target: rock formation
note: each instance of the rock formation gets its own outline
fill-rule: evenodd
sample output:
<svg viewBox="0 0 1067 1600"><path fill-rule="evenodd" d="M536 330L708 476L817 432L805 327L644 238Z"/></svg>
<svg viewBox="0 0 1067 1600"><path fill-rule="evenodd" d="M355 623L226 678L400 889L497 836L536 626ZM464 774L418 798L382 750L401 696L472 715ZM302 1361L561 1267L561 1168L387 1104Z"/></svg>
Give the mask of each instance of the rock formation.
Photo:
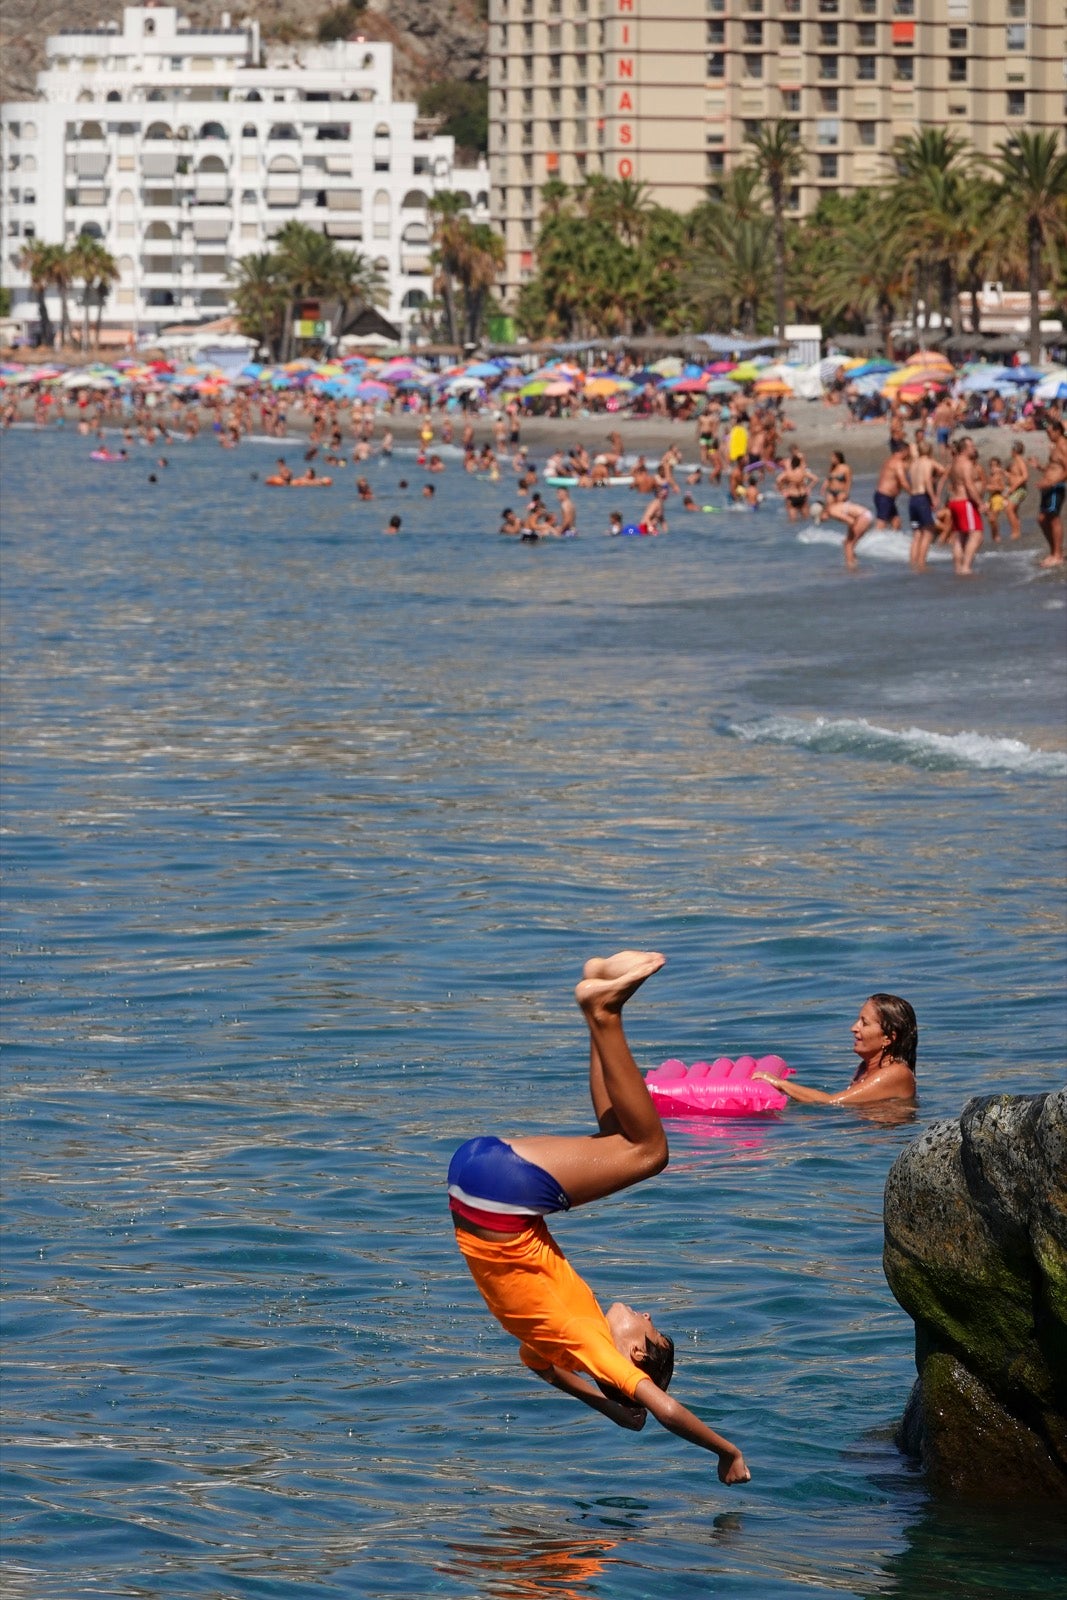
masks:
<svg viewBox="0 0 1067 1600"><path fill-rule="evenodd" d="M902 1448L920 1458L935 1489L958 1495L1067 1499L1067 1090L1031 1097L993 1096L970 1101L958 1122L936 1122L895 1161L886 1184L884 1269L891 1291L915 1321L917 1378L897 1438Z"/></svg>

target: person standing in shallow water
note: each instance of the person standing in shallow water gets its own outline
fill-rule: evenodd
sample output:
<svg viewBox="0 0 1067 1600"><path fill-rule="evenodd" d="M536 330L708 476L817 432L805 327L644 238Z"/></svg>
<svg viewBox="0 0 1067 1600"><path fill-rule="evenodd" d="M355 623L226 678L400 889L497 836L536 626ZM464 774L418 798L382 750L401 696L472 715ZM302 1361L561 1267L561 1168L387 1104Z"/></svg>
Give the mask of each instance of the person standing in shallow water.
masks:
<svg viewBox="0 0 1067 1600"><path fill-rule="evenodd" d="M670 1432L717 1455L719 1481L733 1485L750 1479L741 1451L666 1393L673 1371L673 1344L646 1315L618 1301L603 1312L588 1286L570 1265L545 1225L544 1215L587 1204L654 1176L667 1165L669 1152L663 1126L624 1036L621 1009L639 986L665 963L658 952L623 951L608 959L587 961L575 993L590 1034L589 1086L599 1131L585 1136L538 1135L507 1140L484 1136L469 1140L453 1155L448 1174L449 1203L459 1248L490 1311L520 1343L520 1360L541 1379L629 1430L640 1431L649 1412Z"/></svg>
<svg viewBox="0 0 1067 1600"><path fill-rule="evenodd" d="M912 1101L916 1095L916 1063L918 1032L915 1013L909 1002L895 995L880 993L871 996L864 1004L852 1029L854 1051L861 1060L852 1082L845 1090L832 1094L799 1084L795 1080L757 1072L752 1076L767 1082L800 1103L864 1107L891 1100Z"/></svg>

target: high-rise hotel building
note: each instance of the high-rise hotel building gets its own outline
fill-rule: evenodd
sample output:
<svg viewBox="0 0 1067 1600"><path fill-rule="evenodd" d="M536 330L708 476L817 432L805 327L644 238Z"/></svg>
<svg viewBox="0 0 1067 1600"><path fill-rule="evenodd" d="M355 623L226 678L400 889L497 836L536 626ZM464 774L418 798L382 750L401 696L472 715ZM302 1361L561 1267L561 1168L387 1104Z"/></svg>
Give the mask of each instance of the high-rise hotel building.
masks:
<svg viewBox="0 0 1067 1600"><path fill-rule="evenodd" d="M794 214L809 212L822 192L847 190L885 178L893 140L926 124L950 128L987 154L1015 128L1064 129L1067 16L1063 0L489 0L491 212L506 237L508 294L532 274L542 185L553 177L573 185L592 172L640 181L656 202L682 210L695 206L745 155L744 137L769 118L794 120L809 156L804 177L789 198Z"/></svg>

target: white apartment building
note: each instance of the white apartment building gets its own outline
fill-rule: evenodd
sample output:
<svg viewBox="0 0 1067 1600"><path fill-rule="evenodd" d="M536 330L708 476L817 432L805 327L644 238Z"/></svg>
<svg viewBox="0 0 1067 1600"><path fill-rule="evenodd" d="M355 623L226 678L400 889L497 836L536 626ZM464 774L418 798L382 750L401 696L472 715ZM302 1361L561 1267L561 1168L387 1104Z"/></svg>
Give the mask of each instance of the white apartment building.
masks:
<svg viewBox="0 0 1067 1600"><path fill-rule="evenodd" d="M809 154L804 177L787 198L791 213L803 216L823 195L877 182L889 175L893 140L924 125L940 126L967 137L986 156L1016 128L1064 129L1067 20L1063 0L489 0L489 141L492 214L506 239L506 296L533 274L543 183L554 178L576 185L593 172L642 183L657 203L685 211L716 190L734 165L749 158L745 141L766 120L791 120Z"/></svg>
<svg viewBox="0 0 1067 1600"><path fill-rule="evenodd" d="M149 334L165 324L217 317L231 304L230 266L238 257L269 249L273 234L294 219L365 255L382 271L390 294L382 313L406 333L432 295L428 200L442 189L466 193L474 220L488 220L488 169L456 170L453 140L419 126L415 104L392 101L392 46L361 39L263 50L256 21L232 25L224 12L219 29L191 27L173 6L147 4L125 8L122 23L48 37L46 69L38 75L38 99L0 107L2 281L11 289L15 319L36 322L36 302L18 258L28 238L68 243L84 232L101 240L118 262L120 277L106 305L104 324Z"/></svg>

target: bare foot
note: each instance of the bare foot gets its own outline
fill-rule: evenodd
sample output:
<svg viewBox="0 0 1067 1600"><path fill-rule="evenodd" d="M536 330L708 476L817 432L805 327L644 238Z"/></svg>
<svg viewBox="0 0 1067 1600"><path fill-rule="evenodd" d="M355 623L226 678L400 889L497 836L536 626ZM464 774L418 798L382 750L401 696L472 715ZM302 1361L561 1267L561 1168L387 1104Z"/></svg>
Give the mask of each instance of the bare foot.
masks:
<svg viewBox="0 0 1067 1600"><path fill-rule="evenodd" d="M643 982L665 964L665 958L660 952L639 952L625 951L599 963L601 974L597 976L585 976L575 989L576 1000L587 1016L619 1015L625 1003Z"/></svg>
<svg viewBox="0 0 1067 1600"><path fill-rule="evenodd" d="M1043 559L1037 564L1042 568L1048 568L1064 565L1064 559L1063 555L1051 554Z"/></svg>
<svg viewBox="0 0 1067 1600"><path fill-rule="evenodd" d="M591 958L585 962L582 973L583 979L606 979L619 976L628 971L644 957L646 952L631 950L623 950L608 958Z"/></svg>

